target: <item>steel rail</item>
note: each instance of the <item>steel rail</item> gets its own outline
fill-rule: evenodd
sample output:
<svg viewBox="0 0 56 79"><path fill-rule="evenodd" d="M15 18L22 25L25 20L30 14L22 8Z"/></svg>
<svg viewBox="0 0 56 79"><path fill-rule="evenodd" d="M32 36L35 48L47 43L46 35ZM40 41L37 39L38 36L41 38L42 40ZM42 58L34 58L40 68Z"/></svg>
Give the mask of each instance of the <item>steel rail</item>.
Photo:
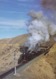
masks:
<svg viewBox="0 0 56 79"><path fill-rule="evenodd" d="M35 59L36 61L36 58L40 58L41 55L44 55L42 54L38 56L37 56L34 58L25 63L22 63L17 66L16 65L16 69L20 69L18 70L20 71L22 67L27 66L29 65L27 64L31 64ZM1 74L0 75L0 79L6 78L5 77L13 72L14 74L14 66L13 68ZM24 69L24 68L23 67L23 69Z"/></svg>

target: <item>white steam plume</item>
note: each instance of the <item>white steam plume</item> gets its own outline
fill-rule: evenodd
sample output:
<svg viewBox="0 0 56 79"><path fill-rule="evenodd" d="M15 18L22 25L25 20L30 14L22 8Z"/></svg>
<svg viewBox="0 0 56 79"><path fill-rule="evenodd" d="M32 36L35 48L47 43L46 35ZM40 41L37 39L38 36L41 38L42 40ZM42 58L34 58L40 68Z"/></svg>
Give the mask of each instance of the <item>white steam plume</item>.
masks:
<svg viewBox="0 0 56 79"><path fill-rule="evenodd" d="M29 44L27 44L29 48L29 50L33 50L31 49L35 48L36 44L40 45L41 44L44 42L46 42L50 40L50 35L55 35L56 33L56 25L53 23L47 21L49 20L45 17L44 16L42 12L38 12L32 11L28 14L32 17L30 18L32 18L28 25L28 30L30 34L30 38L29 36L28 41L27 43Z"/></svg>

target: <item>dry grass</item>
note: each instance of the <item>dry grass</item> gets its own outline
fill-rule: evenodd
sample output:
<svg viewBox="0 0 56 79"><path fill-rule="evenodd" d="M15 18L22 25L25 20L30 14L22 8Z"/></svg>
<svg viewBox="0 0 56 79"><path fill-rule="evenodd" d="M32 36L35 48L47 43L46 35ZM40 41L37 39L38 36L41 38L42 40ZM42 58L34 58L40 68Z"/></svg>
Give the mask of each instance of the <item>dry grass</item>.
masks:
<svg viewBox="0 0 56 79"><path fill-rule="evenodd" d="M6 39L0 40L0 72L2 72L6 71L11 68L14 67L14 52L16 55L16 64L17 66L17 61L21 53L19 51L19 46L23 43L25 43L23 42L27 39L28 35L21 35L23 36L19 36L11 39Z"/></svg>
<svg viewBox="0 0 56 79"><path fill-rule="evenodd" d="M53 47L52 47L47 55L42 57L38 60L37 60L30 65L26 68L25 69L25 70L21 72L21 77L24 77L21 79L56 79L56 44L54 44ZM19 51L19 46L26 40L28 36L26 35L25 35L11 39L5 40L7 41L3 40L0 40L0 71L3 72L6 70L7 70L13 67L14 65L14 59L13 61L14 55L13 57L15 51L16 53L16 64L17 66L17 61L21 53ZM51 42L52 44L52 41Z"/></svg>
<svg viewBox="0 0 56 79"><path fill-rule="evenodd" d="M47 54L45 59L46 61L47 62L51 65L54 71L55 77L56 75L56 44L55 43L53 47L52 48L52 50L51 48L48 54Z"/></svg>
<svg viewBox="0 0 56 79"><path fill-rule="evenodd" d="M37 60L34 62L23 71L21 72L21 76L26 79L56 79L56 44L54 44L53 47L52 47L47 55L43 57L38 60Z"/></svg>

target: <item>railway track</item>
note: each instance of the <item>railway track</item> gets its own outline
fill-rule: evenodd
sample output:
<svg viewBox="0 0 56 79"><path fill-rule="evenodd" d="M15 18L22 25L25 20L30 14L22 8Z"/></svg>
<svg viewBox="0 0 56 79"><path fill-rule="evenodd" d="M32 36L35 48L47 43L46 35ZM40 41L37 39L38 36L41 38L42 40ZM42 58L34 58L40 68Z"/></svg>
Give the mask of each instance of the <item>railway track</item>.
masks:
<svg viewBox="0 0 56 79"><path fill-rule="evenodd" d="M16 66L17 71L20 72L28 66L34 61L35 61L37 57L38 59L44 54L40 54L42 55L37 56L26 62L25 61L21 62L18 66ZM11 69L1 74L0 75L0 79L6 79L7 76L11 74L13 75L14 73L14 68Z"/></svg>
<svg viewBox="0 0 56 79"><path fill-rule="evenodd" d="M27 54L26 59L22 59L22 61L20 60L20 61L19 63L18 66L16 66L17 72L20 73L21 71L24 70L26 67L29 66L32 62L34 62L36 59L38 60L39 58L46 54L46 53L48 53L49 50L52 46L49 47L48 49L46 49L45 51L43 51L42 50L40 52L37 53L33 53L33 55L31 54L29 56ZM6 72L5 72L3 74L0 74L0 79L12 79L12 78L7 78L8 76L11 77L14 74L14 68L11 69ZM27 57L28 56L28 58ZM26 60L26 61L25 61ZM13 79L14 79L14 78Z"/></svg>

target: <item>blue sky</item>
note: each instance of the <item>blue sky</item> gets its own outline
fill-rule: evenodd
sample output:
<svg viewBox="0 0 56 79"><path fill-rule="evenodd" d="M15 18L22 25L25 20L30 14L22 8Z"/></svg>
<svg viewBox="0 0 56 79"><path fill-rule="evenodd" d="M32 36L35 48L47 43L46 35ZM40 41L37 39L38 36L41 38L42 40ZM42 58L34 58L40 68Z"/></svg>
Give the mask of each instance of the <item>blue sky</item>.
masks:
<svg viewBox="0 0 56 79"><path fill-rule="evenodd" d="M30 13L28 12L32 10L37 10L35 11L40 10L41 10L40 3L39 5L40 1L41 0L0 0L0 38L8 38L17 36L23 34L27 33L27 27L26 24L28 19L29 21L29 16L26 14Z"/></svg>

